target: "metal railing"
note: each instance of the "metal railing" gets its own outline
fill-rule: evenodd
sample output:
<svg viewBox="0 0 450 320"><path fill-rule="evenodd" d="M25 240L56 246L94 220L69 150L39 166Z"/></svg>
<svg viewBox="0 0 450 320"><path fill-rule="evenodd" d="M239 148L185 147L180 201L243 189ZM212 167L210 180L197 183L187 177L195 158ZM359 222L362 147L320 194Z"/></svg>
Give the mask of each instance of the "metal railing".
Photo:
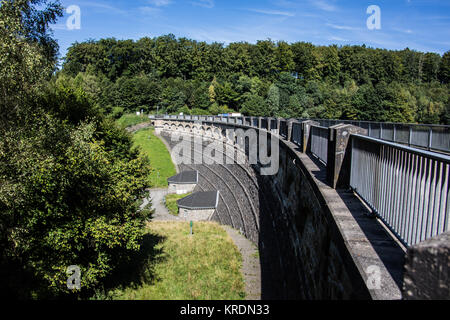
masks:
<svg viewBox="0 0 450 320"><path fill-rule="evenodd" d="M310 125L308 150L324 164L328 163L329 126L339 123L349 123L367 129L370 136L351 135L351 153L350 186L398 238L407 246L413 245L450 229L450 156L424 150L414 147L450 152L450 126L418 125L336 120L319 120L320 126ZM253 117L237 118L211 116L211 121L243 124L258 128L259 120L263 130L273 124L274 119ZM290 140L303 149L304 124L292 120ZM289 133L288 120L281 119L278 127L280 136L287 140ZM190 119L192 116L178 116L177 119ZM173 119L173 116L164 116L165 119Z"/></svg>
<svg viewBox="0 0 450 320"><path fill-rule="evenodd" d="M277 119L271 119L270 122L270 128L271 130L278 129L278 123Z"/></svg>
<svg viewBox="0 0 450 320"><path fill-rule="evenodd" d="M287 121L283 120L280 121L279 135L286 139L288 136L288 128Z"/></svg>
<svg viewBox="0 0 450 320"><path fill-rule="evenodd" d="M310 139L311 143L310 148L311 153L315 156L322 162L326 165L328 160L328 141L329 129L325 127L317 126L311 126L310 135Z"/></svg>
<svg viewBox="0 0 450 320"><path fill-rule="evenodd" d="M352 148L350 186L373 210L405 245L412 245L449 230L450 202L450 157L372 138L359 135L352 135Z"/></svg>
<svg viewBox="0 0 450 320"><path fill-rule="evenodd" d="M328 127L341 123L354 125L368 130L368 136L388 141L419 147L424 149L450 153L450 126L440 125L417 124L397 123L382 122L360 121L346 120L324 119L312 119L315 121L319 122L321 126ZM299 119L300 122L308 119Z"/></svg>
<svg viewBox="0 0 450 320"><path fill-rule="evenodd" d="M298 122L293 122L292 124L291 141L300 147L302 146L303 135L303 131L302 124Z"/></svg>
<svg viewBox="0 0 450 320"><path fill-rule="evenodd" d="M268 119L266 118L261 118L261 129L266 129L267 131L268 127Z"/></svg>

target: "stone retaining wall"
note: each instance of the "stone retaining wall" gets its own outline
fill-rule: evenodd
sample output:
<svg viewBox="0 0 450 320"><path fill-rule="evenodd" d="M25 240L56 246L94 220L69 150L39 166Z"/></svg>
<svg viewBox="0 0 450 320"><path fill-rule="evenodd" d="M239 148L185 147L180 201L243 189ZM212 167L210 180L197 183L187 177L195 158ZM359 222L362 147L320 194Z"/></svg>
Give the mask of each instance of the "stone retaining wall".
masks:
<svg viewBox="0 0 450 320"><path fill-rule="evenodd" d="M323 170L305 155L298 152L294 144L280 140L280 167L277 174L270 176L259 175L259 165L238 164L228 165L184 164L180 165L180 170L199 170L199 182L195 191L220 190L219 205L212 219L242 231L244 235L259 247L262 270L262 299L400 299L401 271L403 264L402 254L395 242L376 220L369 217L367 209L351 194L341 194L320 181L326 179ZM374 266L379 272L381 286L374 288L368 283ZM167 143L173 148L173 144L166 136ZM271 135L271 139L277 139L276 135ZM173 126L166 126L169 132Z"/></svg>

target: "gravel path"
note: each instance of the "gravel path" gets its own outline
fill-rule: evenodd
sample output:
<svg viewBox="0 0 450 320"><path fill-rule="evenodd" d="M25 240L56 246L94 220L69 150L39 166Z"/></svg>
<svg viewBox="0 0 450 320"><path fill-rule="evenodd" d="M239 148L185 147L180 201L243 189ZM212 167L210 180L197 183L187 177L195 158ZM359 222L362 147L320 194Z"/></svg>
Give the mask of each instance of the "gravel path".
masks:
<svg viewBox="0 0 450 320"><path fill-rule="evenodd" d="M241 252L243 263L241 271L244 277L245 284L246 300L261 300L261 272L259 254L258 250L252 242L246 238L238 231L234 229L229 226L224 225L222 226L232 239L235 244Z"/></svg>
<svg viewBox="0 0 450 320"><path fill-rule="evenodd" d="M175 216L170 214L163 202L164 198L167 194L167 189L149 189L149 198L145 198L142 207L148 204L150 199L152 203L152 207L155 211L154 216L153 214L152 220L159 221L182 221L181 219Z"/></svg>

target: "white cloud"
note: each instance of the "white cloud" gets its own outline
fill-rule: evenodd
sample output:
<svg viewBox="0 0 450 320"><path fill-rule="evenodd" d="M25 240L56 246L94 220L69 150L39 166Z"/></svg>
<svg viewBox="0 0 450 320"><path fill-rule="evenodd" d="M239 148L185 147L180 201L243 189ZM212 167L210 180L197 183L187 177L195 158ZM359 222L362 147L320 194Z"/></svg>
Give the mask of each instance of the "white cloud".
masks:
<svg viewBox="0 0 450 320"><path fill-rule="evenodd" d="M324 0L312 0L311 3L321 10L331 12L337 11L337 7L330 3Z"/></svg>
<svg viewBox="0 0 450 320"><path fill-rule="evenodd" d="M338 37L333 36L328 39L328 40L333 41L350 41L350 40Z"/></svg>
<svg viewBox="0 0 450 320"><path fill-rule="evenodd" d="M208 8L213 8L215 5L214 0L198 0L194 2L191 2L192 5L197 6Z"/></svg>
<svg viewBox="0 0 450 320"><path fill-rule="evenodd" d="M405 29L395 28L392 30L399 32L409 34L413 34L414 32L410 29Z"/></svg>
<svg viewBox="0 0 450 320"><path fill-rule="evenodd" d="M82 11L84 7L90 7L105 10L103 11L113 12L119 14L124 14L127 12L125 11L107 4L102 3L98 2L87 2L79 1L78 4L81 8Z"/></svg>
<svg viewBox="0 0 450 320"><path fill-rule="evenodd" d="M161 9L147 6L143 6L138 8L141 13L144 14L149 15L153 15L157 14L161 12Z"/></svg>
<svg viewBox="0 0 450 320"><path fill-rule="evenodd" d="M331 24L325 24L328 26L335 29L342 30L361 30L358 28L347 26Z"/></svg>
<svg viewBox="0 0 450 320"><path fill-rule="evenodd" d="M172 1L170 0L147 0L149 3L157 7L160 7L169 5Z"/></svg>
<svg viewBox="0 0 450 320"><path fill-rule="evenodd" d="M295 16L295 14L290 12L281 11L273 10L267 10L253 9L249 9L247 10L252 11L258 13L270 15L279 15L291 17Z"/></svg>

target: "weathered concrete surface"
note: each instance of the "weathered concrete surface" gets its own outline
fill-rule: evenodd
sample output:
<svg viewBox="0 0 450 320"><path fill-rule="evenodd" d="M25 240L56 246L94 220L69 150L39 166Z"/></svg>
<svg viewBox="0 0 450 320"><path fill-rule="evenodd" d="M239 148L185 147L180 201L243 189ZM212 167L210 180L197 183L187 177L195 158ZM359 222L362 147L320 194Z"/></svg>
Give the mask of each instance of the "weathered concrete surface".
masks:
<svg viewBox="0 0 450 320"><path fill-rule="evenodd" d="M404 252L377 221L369 217L369 212L355 196L349 192L333 190L326 182L326 169L306 155L297 151L297 146L289 142L280 142L280 170L275 176L261 176L263 186L267 186L264 195L275 195L274 213L270 218L271 224L278 229L279 251L283 260L285 290L294 295L295 289L291 287L293 283L300 284L299 298L306 299L401 299L400 287ZM380 287L373 288L369 281L373 275L374 267L380 276Z"/></svg>
<svg viewBox="0 0 450 320"><path fill-rule="evenodd" d="M216 209L193 209L179 208L179 215L180 219L182 219L186 221L209 221L213 215L215 213Z"/></svg>
<svg viewBox="0 0 450 320"><path fill-rule="evenodd" d="M333 188L340 187L348 187L350 183L350 173L351 155L350 134L359 134L366 135L368 130L352 125L344 124L340 124L329 127L329 133L330 137L328 145L327 179Z"/></svg>
<svg viewBox="0 0 450 320"><path fill-rule="evenodd" d="M404 254L402 250L376 219L369 217L368 211L352 193L332 189L326 182L325 170L306 155L299 152L299 147L285 140L280 140L279 172L271 176L261 176L259 165L182 165L183 170L199 170L198 191L220 190L222 198L213 219L221 223L242 231L248 239L258 245L261 264L261 294L263 299L401 299L400 291ZM219 136L231 125L207 122L203 127L204 132L219 132L217 138L225 144L233 143L225 136ZM174 128L179 128L187 134L192 134L191 124L187 121L182 122L178 121L164 126L169 132ZM379 273L380 287L372 288L370 280L374 270ZM273 139L277 139L274 135L268 135Z"/></svg>
<svg viewBox="0 0 450 320"><path fill-rule="evenodd" d="M450 300L450 231L436 237L429 239L409 248L407 252L403 292L404 299L411 300L416 300L418 299L427 300L431 299L436 300Z"/></svg>
<svg viewBox="0 0 450 320"><path fill-rule="evenodd" d="M173 183L169 183L168 189L168 193L171 194L185 194L193 192L196 186L196 184L183 184Z"/></svg>

